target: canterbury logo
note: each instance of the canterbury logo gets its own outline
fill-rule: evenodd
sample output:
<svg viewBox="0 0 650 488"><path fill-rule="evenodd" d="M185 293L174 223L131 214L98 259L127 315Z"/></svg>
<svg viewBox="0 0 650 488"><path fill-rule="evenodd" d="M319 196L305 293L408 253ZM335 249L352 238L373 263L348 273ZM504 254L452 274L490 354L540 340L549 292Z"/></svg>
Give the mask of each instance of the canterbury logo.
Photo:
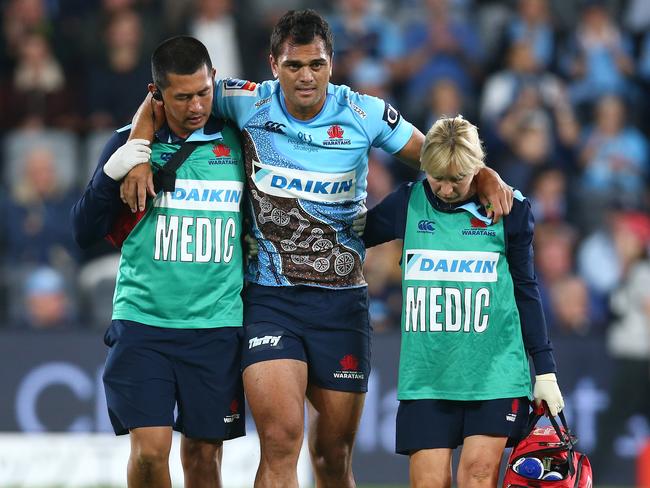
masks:
<svg viewBox="0 0 650 488"><path fill-rule="evenodd" d="M269 131L272 132L282 134L286 133L282 130L286 127L285 124L269 121L264 124L264 128Z"/></svg>

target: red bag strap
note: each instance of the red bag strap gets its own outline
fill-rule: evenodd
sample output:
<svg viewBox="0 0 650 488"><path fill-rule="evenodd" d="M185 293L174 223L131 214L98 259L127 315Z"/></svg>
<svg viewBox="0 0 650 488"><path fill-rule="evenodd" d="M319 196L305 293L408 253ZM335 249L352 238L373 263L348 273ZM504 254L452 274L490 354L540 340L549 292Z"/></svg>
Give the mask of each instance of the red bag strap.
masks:
<svg viewBox="0 0 650 488"><path fill-rule="evenodd" d="M530 415L526 437L531 433L542 416L547 415L561 443L562 443L566 446L568 454L569 473L572 477L575 473L574 458L574 447L577 442L577 438L572 434L567 424L563 410L558 413L564 432L562 432L558 423L554 416L550 415L546 402L542 402L539 406L534 404L533 409Z"/></svg>

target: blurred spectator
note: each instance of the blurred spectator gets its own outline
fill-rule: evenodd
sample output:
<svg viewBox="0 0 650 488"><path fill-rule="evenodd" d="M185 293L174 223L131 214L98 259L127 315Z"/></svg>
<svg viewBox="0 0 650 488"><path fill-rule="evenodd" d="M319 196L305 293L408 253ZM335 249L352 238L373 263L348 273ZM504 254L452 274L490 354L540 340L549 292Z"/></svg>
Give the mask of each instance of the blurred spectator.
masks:
<svg viewBox="0 0 650 488"><path fill-rule="evenodd" d="M647 258L634 262L623 285L613 293L611 302L612 310L618 318L613 323L608 335L608 346L614 357L639 360L647 366L635 374L641 381L644 377L648 381L650 354L650 261ZM650 412L648 408L645 413Z"/></svg>
<svg viewBox="0 0 650 488"><path fill-rule="evenodd" d="M23 43L27 35L32 34L39 33L45 36L53 36L51 20L48 18L45 0L10 0L5 4L3 15L3 26L4 48L6 52L2 54L13 59L17 57Z"/></svg>
<svg viewBox="0 0 650 488"><path fill-rule="evenodd" d="M555 319L551 293L552 288L563 280L572 275L574 268L574 253L578 235L574 229L564 222L541 224L536 226L534 239L535 267L539 284L539 288L545 315L550 324L554 323Z"/></svg>
<svg viewBox="0 0 650 488"><path fill-rule="evenodd" d="M565 146L571 146L577 141L578 125L570 104L566 96L564 85L558 77L552 73L542 70L535 59L531 45L526 41L513 42L509 49L507 68L490 76L484 87L481 104L481 119L488 129L500 119L499 137L506 140L516 136L516 130L512 130L519 124L518 119L528 116L529 112L535 111L544 112L554 125L558 140Z"/></svg>
<svg viewBox="0 0 650 488"><path fill-rule="evenodd" d="M364 266L364 275L368 284L370 320L374 333L380 333L392 330L399 330L401 318L401 269L399 264L401 256L401 250L402 246L400 241L392 241L372 248L367 251Z"/></svg>
<svg viewBox="0 0 650 488"><path fill-rule="evenodd" d="M161 13L158 4L158 0L151 1L147 0L95 0L95 6L84 11L75 35L81 40L79 48L83 53L86 62L93 63L105 58L107 53L106 39L102 39L101 34L105 32L114 19L124 14L135 12L139 15L139 22L142 27L139 34L142 52L151 53L162 39L161 31L164 27L160 17ZM175 35L182 34L178 30L173 30L169 35ZM173 0L182 6L185 2L180 0ZM185 11L189 10L190 4L185 3ZM186 18L187 14L179 16L181 20Z"/></svg>
<svg viewBox="0 0 650 488"><path fill-rule="evenodd" d="M2 117L4 129L20 126L25 127L36 127L53 126L74 129L80 128L79 119L75 112L76 102L72 92L66 84L66 77L61 66L52 53L47 40L42 34L30 33L25 36L18 52L17 64L11 81L3 92L5 112Z"/></svg>
<svg viewBox="0 0 650 488"><path fill-rule="evenodd" d="M151 80L149 61L142 51L142 31L141 18L134 10L124 10L112 17L105 31L104 40L106 44L106 60L100 59L91 70L88 101L90 126L94 129L115 128L128 124L147 91L147 85Z"/></svg>
<svg viewBox="0 0 650 488"><path fill-rule="evenodd" d="M551 296L553 312L552 321L549 326L553 328L553 334L557 333L568 335L577 335L584 336L591 332L593 326L590 315L590 297L586 286L583 280L577 276L572 274L561 279L552 286L551 291Z"/></svg>
<svg viewBox="0 0 650 488"><path fill-rule="evenodd" d="M641 42L638 66L638 73L643 93L650 93L650 31L648 31L643 38ZM646 133L650 133L650 97L645 96L640 99L639 102L636 113L642 126ZM650 11L650 4L648 4L649 8Z"/></svg>
<svg viewBox="0 0 650 488"><path fill-rule="evenodd" d="M567 178L565 173L558 168L548 167L537 171L533 178L530 190L527 194L536 223L549 222L560 222L566 220L568 207L567 194Z"/></svg>
<svg viewBox="0 0 650 488"><path fill-rule="evenodd" d="M609 330L607 341L609 353L614 360L613 371L609 395L611 402L607 411L600 416L598 426L599 438L596 452L593 455L594 464L604 471L617 469L612 451L615 440L626 428L626 422L633 416L638 416L645 421L646 426L650 426L650 262L647 257L634 263L621 287L612 294L611 307L616 317Z"/></svg>
<svg viewBox="0 0 650 488"><path fill-rule="evenodd" d="M372 4L375 0L337 0L335 13L329 20L333 35L336 48L336 58L333 68L334 72L332 82L343 84L352 85L352 76L357 66L361 64L373 64L378 69L382 69L385 84L390 87L393 77L398 71L398 59L401 54L401 38L396 24L390 19L384 17L373 11Z"/></svg>
<svg viewBox="0 0 650 488"><path fill-rule="evenodd" d="M601 300L606 301L609 295L619 286L634 264L645 255L647 243L650 242L650 217L640 212L610 211L606 219L604 226L587 237L580 245L577 256L579 273L586 282L590 290L596 294Z"/></svg>
<svg viewBox="0 0 650 488"><path fill-rule="evenodd" d="M650 3L646 0L629 0L626 4L624 15L625 25L629 30L636 34L641 34L650 30Z"/></svg>
<svg viewBox="0 0 650 488"><path fill-rule="evenodd" d="M90 328L105 329L111 320L113 309L113 295L121 254L114 249L112 253L91 260L80 269L78 275L78 284L80 308L84 321Z"/></svg>
<svg viewBox="0 0 650 488"><path fill-rule="evenodd" d="M583 137L582 148L579 159L584 171L581 178L582 202L581 208L594 210L605 205L609 205L613 202L623 202L630 205L638 205L643 201L645 186L645 178L648 173L648 142L641 132L630 124L625 112L624 102L619 96L609 95L599 99L595 112L595 125L587 129Z"/></svg>
<svg viewBox="0 0 650 488"><path fill-rule="evenodd" d="M634 63L632 57L632 47L630 39L624 34L614 20L601 0L590 0L585 2L577 28L569 43L568 56L565 60L565 70L572 81L570 88L572 102L578 104L589 103L607 93L627 94L631 89L628 79L634 72Z"/></svg>
<svg viewBox="0 0 650 488"><path fill-rule="evenodd" d="M205 44L210 55L213 65L217 70L217 75L221 78L243 78L243 72L239 45L237 27L232 12L233 6L231 0L196 0L194 9L192 9L193 14L189 24L189 31L191 35L197 38Z"/></svg>
<svg viewBox="0 0 650 488"><path fill-rule="evenodd" d="M25 155L22 179L15 187L10 189L9 196L4 198L0 207L1 218L0 225L5 251L1 258L4 263L18 266L22 264L47 264L63 269L74 264L78 249L72 238L69 221L69 213L76 196L62 188L53 154L49 149L34 146Z"/></svg>
<svg viewBox="0 0 650 488"><path fill-rule="evenodd" d="M368 58L364 58L357 63L349 74L349 86L355 91L364 94L381 98L390 102L392 95L390 92L390 73L383 63ZM335 61L334 66L338 66Z"/></svg>
<svg viewBox="0 0 650 488"><path fill-rule="evenodd" d="M79 325L70 300L63 276L53 268L47 267L40 267L31 272L26 276L24 284L24 307L18 323L19 327L35 330L60 330L74 328Z"/></svg>
<svg viewBox="0 0 650 488"><path fill-rule="evenodd" d="M511 125L508 116L502 122L502 126L508 125L508 129L502 129L509 143L510 155L493 163L494 168L499 172L502 178L512 186L527 194L530 188L530 184L534 174L544 167L549 168L553 166L551 159L553 148L553 141L550 123L544 113L540 111L528 113L526 117L521 120L516 121L517 125Z"/></svg>
<svg viewBox="0 0 650 488"><path fill-rule="evenodd" d="M371 209L394 190L394 184L392 176L387 167L388 162L384 152L371 149L369 156L368 164L369 168L367 180L367 191L366 206Z"/></svg>
<svg viewBox="0 0 650 488"><path fill-rule="evenodd" d="M526 42L531 46L536 65L545 70L550 68L554 61L555 43L553 26L550 19L548 0L518 0L517 7L517 13L507 27L506 34L506 45L510 45L514 42Z"/></svg>
<svg viewBox="0 0 650 488"><path fill-rule="evenodd" d="M452 79L466 96L472 96L476 80L480 78L482 54L476 28L465 21L451 17L447 0L425 0L426 13L405 28L404 41L404 48L407 55L401 68L406 79L407 103L409 109L416 108L427 95L432 84L441 78Z"/></svg>
<svg viewBox="0 0 650 488"><path fill-rule="evenodd" d="M452 117L461 114L468 120L474 120L475 118L470 108L465 106L463 94L453 80L449 79L440 79L433 84L430 90L429 101L428 106L422 106L428 112L422 117L424 121L421 127L427 129L432 126L435 121L442 116ZM419 118L415 118L416 123Z"/></svg>

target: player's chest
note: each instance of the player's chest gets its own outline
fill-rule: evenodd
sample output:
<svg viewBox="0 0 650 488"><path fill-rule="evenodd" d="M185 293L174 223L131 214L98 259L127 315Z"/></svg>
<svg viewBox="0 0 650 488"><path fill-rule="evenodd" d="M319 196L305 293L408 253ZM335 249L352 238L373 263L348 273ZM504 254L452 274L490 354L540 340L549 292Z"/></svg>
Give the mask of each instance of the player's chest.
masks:
<svg viewBox="0 0 650 488"><path fill-rule="evenodd" d="M367 136L357 125L331 117L309 123L301 123L281 115L274 117L271 112L268 118L257 121L248 127L259 156L269 164L274 164L274 161L287 160L295 162L300 169L311 170L323 170L337 172L356 170L366 164L369 145Z"/></svg>

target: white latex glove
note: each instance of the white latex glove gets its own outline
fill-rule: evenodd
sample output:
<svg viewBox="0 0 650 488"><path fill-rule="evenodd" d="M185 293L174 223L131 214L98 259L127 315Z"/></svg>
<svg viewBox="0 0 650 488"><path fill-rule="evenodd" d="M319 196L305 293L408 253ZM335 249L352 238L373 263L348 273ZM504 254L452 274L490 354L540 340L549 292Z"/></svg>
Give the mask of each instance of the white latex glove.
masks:
<svg viewBox="0 0 650 488"><path fill-rule="evenodd" d="M352 225L352 229L358 236L362 237L365 229L367 215L367 208L362 203L362 208L354 219Z"/></svg>
<svg viewBox="0 0 650 488"><path fill-rule="evenodd" d="M556 375L553 373L546 373L548 374L537 375L535 378L535 383L533 392L534 400L537 405L540 405L542 401L546 401L550 415L555 416L564 408L564 401L557 382Z"/></svg>
<svg viewBox="0 0 650 488"><path fill-rule="evenodd" d="M114 152L105 164L103 169L105 174L115 181L119 181L123 179L130 170L135 166L139 164L148 162L151 154L150 141L142 139L133 139L128 141Z"/></svg>

